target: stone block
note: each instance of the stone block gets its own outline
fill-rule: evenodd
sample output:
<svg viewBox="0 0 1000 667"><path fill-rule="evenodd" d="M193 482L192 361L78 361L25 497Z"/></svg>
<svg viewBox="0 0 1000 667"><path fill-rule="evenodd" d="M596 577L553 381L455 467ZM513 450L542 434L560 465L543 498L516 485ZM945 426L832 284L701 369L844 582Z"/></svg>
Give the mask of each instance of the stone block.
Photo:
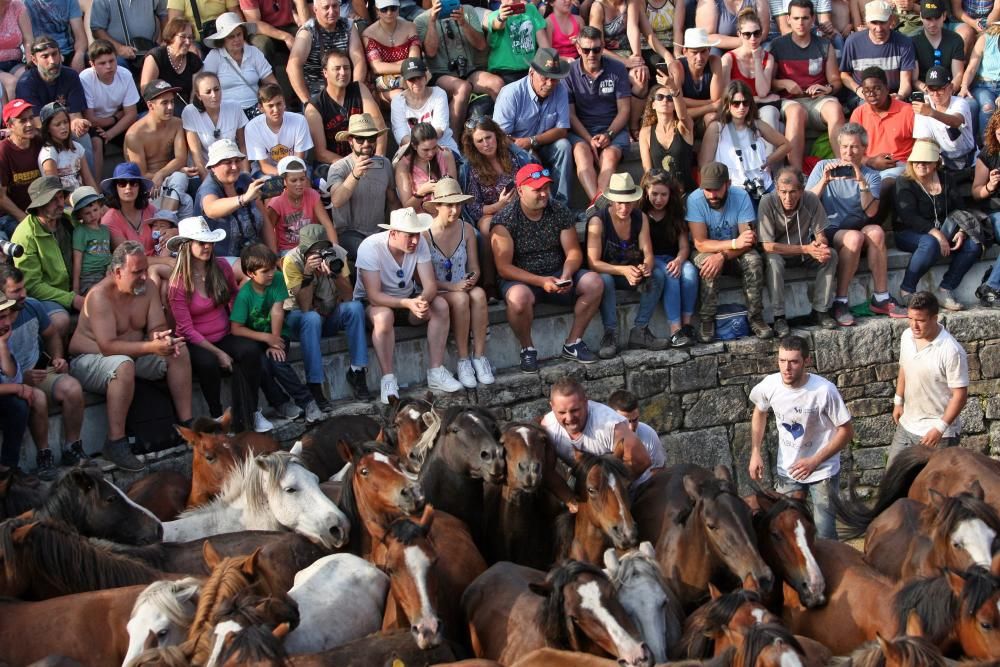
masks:
<svg viewBox="0 0 1000 667"><path fill-rule="evenodd" d="M517 372L497 374L495 383L491 385L479 385L476 391L479 404L484 406L503 405L515 403L532 399L543 396L543 385L538 375Z"/></svg>
<svg viewBox="0 0 1000 667"><path fill-rule="evenodd" d="M548 399L537 399L529 401L515 404L509 408L509 415L508 419L512 421L535 422L550 410Z"/></svg>
<svg viewBox="0 0 1000 667"><path fill-rule="evenodd" d="M898 376L898 362L894 362L887 364L880 364L874 367L876 380L881 381L886 381L895 382Z"/></svg>
<svg viewBox="0 0 1000 667"><path fill-rule="evenodd" d="M623 360L620 356L606 360L600 360L592 364L584 365L585 377L590 380L606 378L616 376L623 377L625 373L625 368Z"/></svg>
<svg viewBox="0 0 1000 667"><path fill-rule="evenodd" d="M962 428L963 440L965 434L969 434L980 433L985 431L984 415L981 402L978 397L973 397L967 401L966 405L960 414Z"/></svg>
<svg viewBox="0 0 1000 667"><path fill-rule="evenodd" d="M829 331L825 330L818 330L814 332L813 358L820 373L829 373L833 371L848 370L881 363L889 363L896 360L898 346L892 323L886 318L864 318L858 326Z"/></svg>
<svg viewBox="0 0 1000 667"><path fill-rule="evenodd" d="M986 419L992 420L996 419L1000 419L1000 396L991 396L985 399L985 407L984 411Z"/></svg>
<svg viewBox="0 0 1000 667"><path fill-rule="evenodd" d="M605 403L611 394L616 391L626 388L626 383L623 375L619 375L593 380L584 380L582 383L589 399Z"/></svg>
<svg viewBox="0 0 1000 667"><path fill-rule="evenodd" d="M873 367L869 366L860 369L848 371L839 374L836 380L837 387L843 387L859 385L864 385L874 380L875 376L875 371Z"/></svg>
<svg viewBox="0 0 1000 667"><path fill-rule="evenodd" d="M750 457L752 452L750 423L745 422L734 424L731 448L734 460L733 466L739 494L743 496L753 493L753 489L748 470ZM764 478L758 484L764 488L773 488L776 462L777 434L774 428L773 418L769 418L762 446L762 456L764 463Z"/></svg>
<svg viewBox="0 0 1000 667"><path fill-rule="evenodd" d="M989 435L989 452L990 456L995 457L1000 456L1000 422L990 424Z"/></svg>
<svg viewBox="0 0 1000 667"><path fill-rule="evenodd" d="M667 433L672 432L680 428L683 421L683 414L680 397L664 393L640 401L640 413L642 421L648 424L658 433Z"/></svg>
<svg viewBox="0 0 1000 667"><path fill-rule="evenodd" d="M747 419L749 415L749 406L746 394L742 387L735 386L703 391L697 401L686 411L684 424L686 428L704 428L716 425L737 422Z"/></svg>
<svg viewBox="0 0 1000 667"><path fill-rule="evenodd" d="M586 378L586 370L585 365L572 361L567 361L560 360L547 363L540 368L540 376L542 381L547 384L552 384L565 377L570 377L581 381Z"/></svg>
<svg viewBox="0 0 1000 667"><path fill-rule="evenodd" d="M701 430L670 433L662 437L662 443L666 452L668 465L674 465L684 463L689 463L699 465L711 469L720 464L732 466L733 460L729 445L729 437L725 427L719 426Z"/></svg>
<svg viewBox="0 0 1000 667"><path fill-rule="evenodd" d="M861 417L853 419L855 430L855 443L863 449L875 446L890 444L895 430L895 426L890 413L871 417Z"/></svg>
<svg viewBox="0 0 1000 667"><path fill-rule="evenodd" d="M852 464L852 469L860 471L865 470L884 470L889 447L887 446L879 446L875 447L856 447L851 450Z"/></svg>
<svg viewBox="0 0 1000 667"><path fill-rule="evenodd" d="M709 346L694 346L690 351L682 349L670 349L658 351L640 350L632 350L622 353L621 358L625 368L629 370L639 368L660 368L684 362L692 356L696 356L693 351L700 348L711 347ZM702 352L702 354L712 354L709 352ZM722 351L721 344L718 351Z"/></svg>
<svg viewBox="0 0 1000 667"><path fill-rule="evenodd" d="M983 333L1000 331L1000 312L987 309L978 309L957 313L948 313L946 328L956 339L963 342L972 341L983 338Z"/></svg>
<svg viewBox="0 0 1000 667"><path fill-rule="evenodd" d="M757 365L753 359L737 358L718 367L718 375L721 382L737 377L744 377L752 373L757 372Z"/></svg>
<svg viewBox="0 0 1000 667"><path fill-rule="evenodd" d="M871 397L890 397L894 395L895 391L895 383L886 381L887 382L876 382L865 385L865 395Z"/></svg>
<svg viewBox="0 0 1000 667"><path fill-rule="evenodd" d="M981 377L986 378L996 378L1000 377L1000 344L986 344L978 351L978 357Z"/></svg>
<svg viewBox="0 0 1000 667"><path fill-rule="evenodd" d="M986 433L979 433L981 434L969 435L963 434L959 442L960 447L984 454L989 454L990 446L990 436Z"/></svg>
<svg viewBox="0 0 1000 667"><path fill-rule="evenodd" d="M840 388L841 397L846 401L851 401L849 400L860 398L864 396L864 387L850 387Z"/></svg>
<svg viewBox="0 0 1000 667"><path fill-rule="evenodd" d="M989 379L970 382L969 389L969 395L990 396L994 396L1000 394L1000 379Z"/></svg>
<svg viewBox="0 0 1000 667"><path fill-rule="evenodd" d="M627 386L639 398L645 398L666 392L670 384L670 368L656 368L654 369L640 369L629 372L627 376Z"/></svg>
<svg viewBox="0 0 1000 667"><path fill-rule="evenodd" d="M758 357L762 356L774 358L777 348L777 339L762 340L753 336L749 336L739 339L725 342L725 350L733 355L740 356Z"/></svg>
<svg viewBox="0 0 1000 667"><path fill-rule="evenodd" d="M709 344L701 344L693 346L690 350L690 355L693 357L697 357L709 355L714 355L722 353L725 349L725 344L721 341L720 341Z"/></svg>
<svg viewBox="0 0 1000 667"><path fill-rule="evenodd" d="M670 370L670 388L673 393L681 393L694 390L711 388L717 386L717 376L719 369L717 357L701 357L673 366Z"/></svg>
<svg viewBox="0 0 1000 667"><path fill-rule="evenodd" d="M883 398L864 398L847 402L847 405L853 417L869 417L884 413L887 408L887 403ZM888 407L892 407L890 402Z"/></svg>

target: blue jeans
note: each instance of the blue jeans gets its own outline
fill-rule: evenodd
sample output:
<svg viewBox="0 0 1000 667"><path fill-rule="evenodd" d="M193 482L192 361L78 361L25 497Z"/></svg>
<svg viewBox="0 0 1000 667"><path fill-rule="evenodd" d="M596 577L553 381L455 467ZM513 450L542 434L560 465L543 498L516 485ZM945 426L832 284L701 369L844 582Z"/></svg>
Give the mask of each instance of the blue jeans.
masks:
<svg viewBox="0 0 1000 667"><path fill-rule="evenodd" d="M340 331L345 332L352 366L363 367L368 366L368 347L363 304L357 301L341 302L325 319L316 311L303 312L297 309L290 312L287 318L287 324L296 339L300 341L306 374L306 382L312 384L322 383L324 378L322 356L320 342L322 337L329 337Z"/></svg>
<svg viewBox="0 0 1000 667"><path fill-rule="evenodd" d="M993 266L990 276L987 280L987 284L995 290L1000 291L1000 257ZM1000 212L989 213L989 218L993 226L995 238L1000 239Z"/></svg>
<svg viewBox="0 0 1000 667"><path fill-rule="evenodd" d="M553 196L567 206L570 199L570 192L572 181L571 175L575 173L572 160L572 146L569 140L564 138L550 144L538 147L536 151L542 160L544 166L550 170L553 181Z"/></svg>
<svg viewBox="0 0 1000 667"><path fill-rule="evenodd" d="M265 354L262 360L261 388L269 404L276 407L285 403L288 397L300 407L304 408L310 401L314 400L312 395L303 383L290 363L274 361Z"/></svg>
<svg viewBox="0 0 1000 667"><path fill-rule="evenodd" d="M13 395L2 395L0 399L0 432L3 436L2 449L0 449L0 464L9 467L13 467L18 465L22 440L28 424L29 408L26 401Z"/></svg>
<svg viewBox="0 0 1000 667"><path fill-rule="evenodd" d="M995 81L991 82L979 82L972 86L971 91L973 98L978 106L978 114L973 110L973 118L977 118L978 126L976 130L977 144L982 144L981 138L991 117L996 109L996 100L1000 95L1000 81Z"/></svg>
<svg viewBox="0 0 1000 667"><path fill-rule="evenodd" d="M633 324L637 327L644 327L649 324L655 307L662 297L665 282L663 269L655 264L652 273L643 286L645 291L640 292L639 311ZM605 330L617 330L616 301L616 289L636 290L637 288L630 285L624 277L601 273L601 277L604 283L604 291L600 306L600 311Z"/></svg>
<svg viewBox="0 0 1000 667"><path fill-rule="evenodd" d="M921 233L906 229L896 231L894 237L897 248L912 253L910 260L901 285L901 289L908 292L916 292L919 279L928 272L941 255L940 246L937 239L928 233ZM980 245L970 238L966 238L959 250L951 253L949 266L939 286L944 289L953 290L959 286L964 276L980 256Z"/></svg>
<svg viewBox="0 0 1000 667"><path fill-rule="evenodd" d="M786 494L797 493L808 494L812 505L813 519L816 526L817 537L834 540L838 539L835 522L835 512L832 498L839 493L839 473L827 479L808 484L797 481L784 476L779 472L775 479L775 488L779 493Z"/></svg>
<svg viewBox="0 0 1000 667"><path fill-rule="evenodd" d="M683 263L680 277L674 277L666 271L666 265L675 258L669 255L656 255L655 259L657 268L663 271L665 283L662 299L667 318L671 325L678 325L682 323L682 317L692 315L697 301L699 282L699 273L696 267L688 260Z"/></svg>

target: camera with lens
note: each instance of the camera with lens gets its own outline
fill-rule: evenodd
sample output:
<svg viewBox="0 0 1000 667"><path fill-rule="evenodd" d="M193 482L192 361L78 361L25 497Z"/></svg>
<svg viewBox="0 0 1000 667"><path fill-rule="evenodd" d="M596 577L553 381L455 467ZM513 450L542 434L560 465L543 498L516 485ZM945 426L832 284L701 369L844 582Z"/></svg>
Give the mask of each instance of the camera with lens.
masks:
<svg viewBox="0 0 1000 667"><path fill-rule="evenodd" d="M759 201L767 191L763 181L760 177L746 178L743 186L748 195L755 201Z"/></svg>
<svg viewBox="0 0 1000 667"><path fill-rule="evenodd" d="M345 265L343 260L338 256L338 252L333 248L326 248L318 252L318 254L322 260L327 266L331 275L336 276L341 274Z"/></svg>
<svg viewBox="0 0 1000 667"><path fill-rule="evenodd" d="M21 245L10 241L2 240L0 243L0 253L10 259L21 257L24 253L24 247Z"/></svg>
<svg viewBox="0 0 1000 667"><path fill-rule="evenodd" d="M281 176L270 176L261 185L260 190L262 198L269 199L280 195L284 190L284 178Z"/></svg>
<svg viewBox="0 0 1000 667"><path fill-rule="evenodd" d="M468 61L463 55L450 60L448 64L449 70L456 73L460 76L465 76L468 65Z"/></svg>

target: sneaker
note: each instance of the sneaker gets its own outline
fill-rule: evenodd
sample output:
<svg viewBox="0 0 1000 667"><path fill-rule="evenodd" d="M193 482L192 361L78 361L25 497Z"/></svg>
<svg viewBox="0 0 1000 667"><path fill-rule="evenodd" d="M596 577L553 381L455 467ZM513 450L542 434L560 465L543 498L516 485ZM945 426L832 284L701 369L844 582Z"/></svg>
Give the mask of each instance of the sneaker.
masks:
<svg viewBox="0 0 1000 667"><path fill-rule="evenodd" d="M582 339L575 343L563 345L561 354L562 358L575 361L586 364L595 363L597 358Z"/></svg>
<svg viewBox="0 0 1000 667"><path fill-rule="evenodd" d="M715 325L714 318L702 318L699 326L698 341L705 344L714 342L715 336Z"/></svg>
<svg viewBox="0 0 1000 667"><path fill-rule="evenodd" d="M319 409L324 412L328 412L332 410L332 406L323 393L322 383L310 383L307 385L311 394Z"/></svg>
<svg viewBox="0 0 1000 667"><path fill-rule="evenodd" d="M665 349L671 345L671 341L667 339L657 337L652 333L648 327L634 327L629 331L628 344L629 349L638 349L661 350Z"/></svg>
<svg viewBox="0 0 1000 667"><path fill-rule="evenodd" d="M316 402L311 400L305 407L305 419L308 424L312 424L324 420L325 416L324 412L320 410Z"/></svg>
<svg viewBox="0 0 1000 667"><path fill-rule="evenodd" d="M296 419L302 416L303 411L300 407L289 401L283 404L276 409L276 412L280 418L290 420Z"/></svg>
<svg viewBox="0 0 1000 667"><path fill-rule="evenodd" d="M900 293L899 304L904 307L908 308L910 301L913 296L913 292L905 291L907 290L900 289Z"/></svg>
<svg viewBox="0 0 1000 667"><path fill-rule="evenodd" d="M532 374L539 372L538 361L538 353L536 349L532 348L522 348L519 355L520 359L520 363L519 367L521 372Z"/></svg>
<svg viewBox="0 0 1000 667"><path fill-rule="evenodd" d="M89 457L83 449L82 442L78 441L71 444L68 449L63 451L61 465L68 467L72 467L78 465L82 462L89 460Z"/></svg>
<svg viewBox="0 0 1000 667"><path fill-rule="evenodd" d="M758 339L772 339L775 335L775 331L768 325L763 320L760 316L749 319L749 325L752 332Z"/></svg>
<svg viewBox="0 0 1000 667"><path fill-rule="evenodd" d="M361 368L355 371L349 367L346 373L346 379L348 384L351 388L355 398L362 401L367 401L371 400L371 395L367 385L366 368Z"/></svg>
<svg viewBox="0 0 1000 667"><path fill-rule="evenodd" d="M139 472L145 469L145 464L138 459L132 452L127 439L123 438L119 440L107 442L102 450L102 457L111 462L124 471Z"/></svg>
<svg viewBox="0 0 1000 667"><path fill-rule="evenodd" d="M474 389L477 385L477 377L471 360L467 358L465 359L459 359L457 363L457 377L459 382L467 389Z"/></svg>
<svg viewBox="0 0 1000 667"><path fill-rule="evenodd" d="M389 403L389 398L392 396L399 398L399 388L395 377L392 373L382 376L380 388L380 399L382 403L388 405Z"/></svg>
<svg viewBox="0 0 1000 667"><path fill-rule="evenodd" d="M676 348L685 347L691 345L693 341L693 337L689 334L690 326L685 326L672 334L669 340L670 346Z"/></svg>
<svg viewBox="0 0 1000 667"><path fill-rule="evenodd" d="M813 310L811 316L812 323L824 329L832 330L837 328L838 323L828 312L824 312Z"/></svg>
<svg viewBox="0 0 1000 667"><path fill-rule="evenodd" d="M783 338L789 335L791 331L789 324L784 316L779 316L774 319L773 326L773 330L776 337Z"/></svg>
<svg viewBox="0 0 1000 667"><path fill-rule="evenodd" d="M843 327L852 326L855 324L855 319L850 310L849 306L846 302L838 301L834 301L832 305L830 313L832 317L838 325Z"/></svg>
<svg viewBox="0 0 1000 667"><path fill-rule="evenodd" d="M609 207L610 201L604 196L603 192L599 192L594 198L584 213L584 217L587 222L589 222L590 218L600 216L603 211Z"/></svg>
<svg viewBox="0 0 1000 667"><path fill-rule="evenodd" d="M495 378L490 361L485 357L472 357L472 365L477 379L480 384L488 385L495 383Z"/></svg>
<svg viewBox="0 0 1000 667"><path fill-rule="evenodd" d="M937 294L941 307L950 311L960 311L965 309L964 305L955 298L951 290L940 287Z"/></svg>
<svg viewBox="0 0 1000 667"><path fill-rule="evenodd" d="M444 366L441 366L427 371L427 385L429 389L442 391L450 393L456 392L464 388L462 383L457 380Z"/></svg>
<svg viewBox="0 0 1000 667"><path fill-rule="evenodd" d="M993 288L985 282L976 289L975 295L979 299L982 306L989 308L996 307L1000 302L1000 294Z"/></svg>
<svg viewBox="0 0 1000 667"><path fill-rule="evenodd" d="M274 425L264 417L262 411L258 410L254 413L253 420L253 430L259 433L263 433L271 431L274 429Z"/></svg>
<svg viewBox="0 0 1000 667"><path fill-rule="evenodd" d="M37 451L36 463L37 465L36 476L43 481L50 481L56 478L57 471L54 460L53 452L49 449L41 449Z"/></svg>
<svg viewBox="0 0 1000 667"><path fill-rule="evenodd" d="M873 294L870 301L869 307L872 312L876 314L888 315L891 318L903 319L907 318L907 312L891 295L887 298L882 300L877 300Z"/></svg>
<svg viewBox="0 0 1000 667"><path fill-rule="evenodd" d="M602 338L598 352L598 357L601 359L610 359L615 357L618 353L617 333L613 330L605 330L604 334Z"/></svg>

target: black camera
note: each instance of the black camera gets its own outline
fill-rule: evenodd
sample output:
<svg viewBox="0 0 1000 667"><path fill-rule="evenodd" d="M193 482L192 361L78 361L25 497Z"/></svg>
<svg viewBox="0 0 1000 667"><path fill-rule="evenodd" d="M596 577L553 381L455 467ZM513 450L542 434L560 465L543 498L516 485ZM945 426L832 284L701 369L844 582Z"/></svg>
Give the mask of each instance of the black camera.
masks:
<svg viewBox="0 0 1000 667"><path fill-rule="evenodd" d="M345 265L343 260L338 256L338 252L332 248L325 248L318 253L323 262L327 265L331 275L336 276L341 274Z"/></svg>
<svg viewBox="0 0 1000 667"><path fill-rule="evenodd" d="M456 73L460 76L464 76L468 65L468 61L463 55L450 60L448 64L449 70Z"/></svg>
<svg viewBox="0 0 1000 667"><path fill-rule="evenodd" d="M14 258L21 257L24 253L24 247L19 244L9 241L0 241L0 253L9 258Z"/></svg>
<svg viewBox="0 0 1000 667"><path fill-rule="evenodd" d="M260 189L261 195L263 199L269 199L280 195L284 190L284 177L275 175L267 178L262 184Z"/></svg>
<svg viewBox="0 0 1000 667"><path fill-rule="evenodd" d="M762 180L760 177L746 178L743 186L748 195L755 201L759 201L767 191Z"/></svg>

